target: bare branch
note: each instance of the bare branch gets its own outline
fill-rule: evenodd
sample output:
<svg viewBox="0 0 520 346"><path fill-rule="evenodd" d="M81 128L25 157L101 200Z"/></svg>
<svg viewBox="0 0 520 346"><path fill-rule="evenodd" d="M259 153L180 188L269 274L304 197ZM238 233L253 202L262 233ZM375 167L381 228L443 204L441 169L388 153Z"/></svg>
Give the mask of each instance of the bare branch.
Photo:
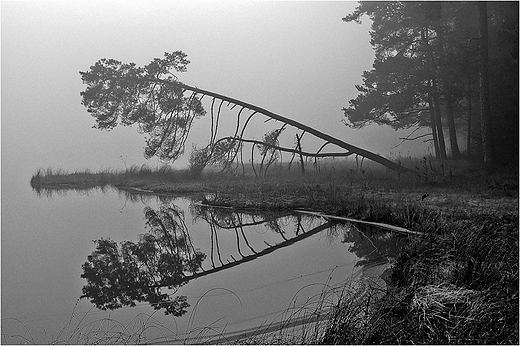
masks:
<svg viewBox="0 0 520 346"><path fill-rule="evenodd" d="M420 138L427 137L425 136L433 135L431 132L418 136L414 138L410 138L415 132L421 129L421 127L418 127L410 133L407 137L402 138L398 138L402 140L400 143L390 149L394 149L398 147L408 140L414 140Z"/></svg>
<svg viewBox="0 0 520 346"><path fill-rule="evenodd" d="M216 144L221 141L228 140L235 140L246 143L252 143L255 145L260 145L269 147L278 150L285 152L288 152L296 154L300 154L304 156L321 158L324 157L346 157L351 156L355 152L348 152L326 153L314 153L306 152L295 149L282 147L274 145L269 144L265 142L256 140L249 139L245 139L238 137L224 137L220 139L214 144Z"/></svg>
<svg viewBox="0 0 520 346"><path fill-rule="evenodd" d="M400 137L399 139L401 139L405 141L407 140L411 141L421 138L428 136L431 136L432 134L433 133L429 133L425 134L412 138L405 137L405 138Z"/></svg>

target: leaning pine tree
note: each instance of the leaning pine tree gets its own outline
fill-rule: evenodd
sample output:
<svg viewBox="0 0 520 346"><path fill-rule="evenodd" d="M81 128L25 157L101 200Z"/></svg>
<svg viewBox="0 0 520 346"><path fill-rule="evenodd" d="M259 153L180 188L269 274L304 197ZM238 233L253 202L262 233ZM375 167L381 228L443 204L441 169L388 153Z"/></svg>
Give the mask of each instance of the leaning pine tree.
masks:
<svg viewBox="0 0 520 346"><path fill-rule="evenodd" d="M202 99L207 96L211 99L211 133L209 143L198 148L196 146L190 156L190 162L193 173L198 174L209 164L223 164L227 166L236 159L243 149L243 144L248 142L261 146L265 152L271 152L270 157L274 157L273 151L297 153L302 156L313 157L327 157L357 155L367 158L397 172L413 172L385 158L350 144L293 120L248 103L209 91L181 83L174 73L185 72L189 62L183 52L177 51L172 53L166 53L162 59L156 58L146 66L140 68L133 63L124 63L111 59L102 59L97 62L87 72L80 72L83 81L87 86L85 91L81 92L82 103L96 120L95 128L110 130L120 124L127 126L137 124L139 132L146 135L145 157L150 158L155 156L164 161L174 161L184 154L186 142L191 128L195 120L207 114L202 104ZM244 137L244 132L250 120L254 115L261 115L282 123L282 128L293 127L300 139L307 132L323 142L317 152L302 152L300 145L293 148L280 146L278 142L255 141ZM237 109L235 133L223 137L217 138L220 115L223 104L232 109ZM329 145L341 148L340 152L323 152L324 148Z"/></svg>

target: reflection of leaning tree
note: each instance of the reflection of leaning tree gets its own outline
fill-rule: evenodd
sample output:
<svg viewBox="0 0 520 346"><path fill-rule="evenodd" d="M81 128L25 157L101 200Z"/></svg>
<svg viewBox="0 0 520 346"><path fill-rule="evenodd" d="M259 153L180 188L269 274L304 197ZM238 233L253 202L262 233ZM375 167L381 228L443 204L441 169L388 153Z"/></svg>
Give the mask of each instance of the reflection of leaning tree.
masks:
<svg viewBox="0 0 520 346"><path fill-rule="evenodd" d="M162 288L174 289L187 282L186 277L199 271L205 254L193 248L182 212L173 206L164 205L157 211L146 206L145 215L150 232L142 235L137 243L127 241L121 242L121 248L113 241L109 239L96 240L96 250L88 257L88 261L83 264L83 273L81 277L87 279L87 284L83 288L83 297L89 298L100 309L115 309L125 306L135 306L136 302L148 302L156 309L165 309L165 313L180 316L185 313L189 305L186 301L186 296L178 296L174 299L170 299L168 294L162 292Z"/></svg>
<svg viewBox="0 0 520 346"><path fill-rule="evenodd" d="M194 217L194 221L201 219L206 221L209 224L221 229L235 229L259 225L263 225L268 229L283 236L285 232L283 227L287 226L287 219L297 219L297 229L301 228L301 215L298 214L294 216L292 212L282 211L270 211L258 210L260 211L249 210L246 214L230 208L210 207L200 204L194 204L190 206L190 211Z"/></svg>
<svg viewBox="0 0 520 346"><path fill-rule="evenodd" d="M217 237L217 228L228 228L235 227L236 235L239 231L247 242L246 236L243 231L244 224L238 223L239 218L233 217L233 223L227 223L220 219L223 223L211 229L211 268L204 269L201 264L207 256L193 246L184 219L183 213L173 205L164 204L156 211L148 207L145 208L145 215L150 232L140 236L138 243L124 241L120 245L109 239L96 240L96 249L82 266L83 270L81 277L87 279L87 284L82 288L84 298L89 298L99 309L115 309L125 306L135 306L137 302L148 302L156 309L164 309L166 314L177 316L183 315L189 306L186 295L172 298L178 288L191 280L228 269L253 260L295 243L331 227L332 223L326 222L308 231L304 231L301 221L302 217L298 216L299 223L294 237L288 238L282 235L281 242L273 245L265 243L266 247L256 250L248 244L250 254L243 254L237 240L237 247L240 257L225 261L222 260ZM262 221L258 219L256 223L265 225L272 230L273 218L267 218ZM218 256L220 264L215 263L214 256ZM171 293L163 292L167 288Z"/></svg>
<svg viewBox="0 0 520 346"><path fill-rule="evenodd" d="M166 53L163 59L156 58L148 65L140 68L133 63L124 63L111 59L101 59L86 72L80 72L83 82L88 86L81 94L83 98L82 103L96 119L95 128L110 130L119 124L126 125L137 124L140 132L147 135L145 153L146 158L157 156L162 160L173 161L180 157L184 152L186 140L194 120L207 114L202 105L202 99L207 96L211 99L211 133L209 143L201 148L195 147L190 156L190 163L193 173L198 174L209 164L223 164L228 167L233 162L238 162L238 154L243 165L243 143L251 143L253 156L255 147L259 149L261 156L260 174L264 174L277 157L278 153L287 152L298 156L303 163L303 157L326 157L358 155L379 163L390 169L400 172L411 171L404 167L373 153L347 143L293 120L248 103L209 91L181 83L173 72L184 72L189 62L183 52L177 51L172 53ZM250 121L258 113L270 119L280 122L282 126L265 134L261 141L245 138L244 133ZM224 104L232 110L237 108L236 126L233 134L218 138L217 134L219 127L221 111ZM306 152L302 150L301 140L307 133L321 140L322 144L316 152ZM280 133L289 127L295 128L296 147L284 147L279 144ZM338 147L342 150L338 152L323 152L324 148L330 145Z"/></svg>
<svg viewBox="0 0 520 346"><path fill-rule="evenodd" d="M191 205L190 211L194 217L194 221L203 220L210 226L210 259L212 268L216 268L220 265L225 264L222 258L219 234L219 230L228 230L233 231L236 239L236 249L240 260L247 258L252 254L260 253L250 243L245 231L245 227L253 227L262 225L266 229L276 234L280 235L282 242L291 241L292 237L286 234L287 226L293 222L295 230L294 235L297 237L305 233L305 228L309 229L309 224L305 225L305 221L311 218L306 218L299 214L294 215L286 212L269 212L261 211L257 212L251 211L244 213L228 208L217 208L200 205ZM233 262L238 260L231 254L229 254ZM245 248L240 247L242 242L245 244ZM264 241L264 244L270 247L272 246ZM217 259L220 264L216 263ZM228 263L232 263L228 259Z"/></svg>

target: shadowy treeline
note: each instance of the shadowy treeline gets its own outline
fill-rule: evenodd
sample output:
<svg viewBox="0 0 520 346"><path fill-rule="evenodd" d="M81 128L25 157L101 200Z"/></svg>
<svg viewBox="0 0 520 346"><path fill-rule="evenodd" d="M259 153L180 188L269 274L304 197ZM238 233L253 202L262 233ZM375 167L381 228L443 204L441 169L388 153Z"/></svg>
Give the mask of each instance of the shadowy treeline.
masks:
<svg viewBox="0 0 520 346"><path fill-rule="evenodd" d="M357 85L359 95L344 109L347 125L357 128L373 123L389 125L396 129L411 129L409 136L403 140L427 139L433 141L436 157L440 159L446 158L448 153L454 158L466 157L477 158L493 165L497 163L518 165L518 123L519 105L518 90L519 80L518 40L519 2L489 2L387 1L381 2L361 1L354 12L342 19L347 22L359 22L365 14L373 21L371 29L371 43L375 51L375 59L372 70L363 72L363 85ZM431 129L427 135L415 135L415 130L422 127Z"/></svg>

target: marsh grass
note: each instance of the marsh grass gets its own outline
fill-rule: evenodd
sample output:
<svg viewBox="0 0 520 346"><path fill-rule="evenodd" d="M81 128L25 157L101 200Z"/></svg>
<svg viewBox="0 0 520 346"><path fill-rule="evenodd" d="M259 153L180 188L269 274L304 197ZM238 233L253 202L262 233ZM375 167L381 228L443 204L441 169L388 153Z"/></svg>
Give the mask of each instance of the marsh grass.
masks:
<svg viewBox="0 0 520 346"><path fill-rule="evenodd" d="M189 169L176 169L166 165L155 167L133 165L122 170L103 169L95 173L87 169L68 172L62 169L38 169L31 178L31 185L37 192L46 189L88 189L96 187L114 186L120 188L134 188L160 193L191 192L211 192L229 195L234 198L238 195L258 196L259 201L269 203L268 199L279 198L282 207L291 207L291 203L301 206L302 203L317 204L322 208L333 209L344 202L345 198L354 195L395 192L408 193L420 193L419 197L434 191L466 192L480 194L484 191L495 196L518 197L518 169L495 169L492 173L477 163L459 160L435 160L431 157L427 156L421 158L399 157L397 161L415 170L415 174L397 174L377 164L368 161L361 164L352 160L324 160L312 169L307 169L304 174L293 165L275 163L266 176L256 177L252 168L242 169L237 168L224 171L218 167L209 168L196 178L192 176ZM302 196L306 197L305 201L300 200Z"/></svg>
<svg viewBox="0 0 520 346"><path fill-rule="evenodd" d="M479 215L476 220L453 220L442 227L421 237L414 237L402 247L393 269L390 293L373 305L369 326L362 328L343 323L333 324L324 341L328 343L391 344L518 344L518 217L497 217ZM346 308L340 306L338 314L350 312L348 303Z"/></svg>
<svg viewBox="0 0 520 346"><path fill-rule="evenodd" d="M61 169L55 169L51 168L43 169L38 169L32 176L30 182L31 187L38 193L45 193L49 190L59 191L60 190L74 190L78 191L96 188L104 188L108 186L141 186L146 183L159 181L172 183L186 180L187 172L182 170L177 170L169 166L164 166L153 168L145 165L139 166L134 166L129 167L122 171L105 169L94 172L88 169L71 172Z"/></svg>
<svg viewBox="0 0 520 346"><path fill-rule="evenodd" d="M364 285L349 286L343 293L342 299L336 305L333 310L327 323L326 328L319 343L326 344L362 344L373 327L373 317L375 314L374 310L377 302L381 299L381 295L376 288Z"/></svg>

